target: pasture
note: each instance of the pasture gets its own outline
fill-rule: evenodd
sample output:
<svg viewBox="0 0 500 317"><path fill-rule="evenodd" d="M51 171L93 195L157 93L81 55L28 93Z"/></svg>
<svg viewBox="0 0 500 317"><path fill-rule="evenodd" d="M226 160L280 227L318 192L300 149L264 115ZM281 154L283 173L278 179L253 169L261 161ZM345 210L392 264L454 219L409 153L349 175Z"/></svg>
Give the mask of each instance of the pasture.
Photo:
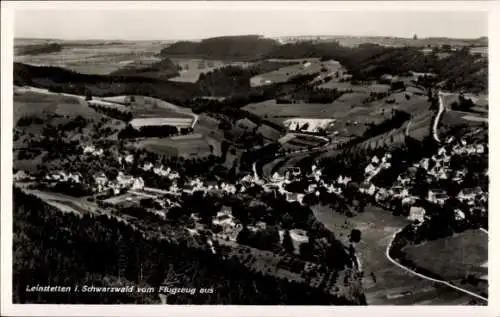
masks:
<svg viewBox="0 0 500 317"><path fill-rule="evenodd" d="M456 280L464 278L469 274L474 274L478 277L488 272L487 268L481 267L482 264L488 261L488 235L480 230L473 230L471 229L461 233L457 233L449 237L437 240L424 242L418 245L407 246L403 250L406 254L408 259L412 261L418 266L426 269L448 280Z"/></svg>
<svg viewBox="0 0 500 317"><path fill-rule="evenodd" d="M15 123L20 118L24 116L39 115L49 115L70 116L75 117L79 115L85 118L96 119L101 119L103 116L99 114L89 107L82 101L78 98L54 94L45 94L28 91L26 92L18 92L14 93L14 101L13 116Z"/></svg>
<svg viewBox="0 0 500 317"><path fill-rule="evenodd" d="M312 207L315 217L335 234L338 239L348 244L348 236L353 228L361 230L361 240L356 247L357 254L364 272L363 284L368 304L375 305L417 305L421 304L436 305L468 304L473 298L456 290L425 280L401 269L388 260L385 254L388 245L392 239L392 235L409 222L405 218L392 216L391 212L372 206L367 206L364 212L360 213L353 217L348 217L326 206L317 205ZM373 272L375 279L370 276Z"/></svg>
<svg viewBox="0 0 500 317"><path fill-rule="evenodd" d="M181 156L186 158L201 157L207 156L214 153L214 147L212 146L201 135L197 138L149 138L134 142L133 146L137 148L142 148L161 155L172 156Z"/></svg>

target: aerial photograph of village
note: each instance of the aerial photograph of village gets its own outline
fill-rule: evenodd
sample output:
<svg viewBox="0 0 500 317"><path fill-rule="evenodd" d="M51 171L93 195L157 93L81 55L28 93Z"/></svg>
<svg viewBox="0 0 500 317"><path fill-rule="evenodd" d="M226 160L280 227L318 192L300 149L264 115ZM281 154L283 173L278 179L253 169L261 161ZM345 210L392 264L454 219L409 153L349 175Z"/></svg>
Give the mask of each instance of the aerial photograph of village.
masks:
<svg viewBox="0 0 500 317"><path fill-rule="evenodd" d="M13 64L12 302L22 304L286 305L488 305L488 51L487 12L384 12L379 13L304 11L298 24L291 12L276 13L264 9L259 13L118 11L27 10L16 12Z"/></svg>

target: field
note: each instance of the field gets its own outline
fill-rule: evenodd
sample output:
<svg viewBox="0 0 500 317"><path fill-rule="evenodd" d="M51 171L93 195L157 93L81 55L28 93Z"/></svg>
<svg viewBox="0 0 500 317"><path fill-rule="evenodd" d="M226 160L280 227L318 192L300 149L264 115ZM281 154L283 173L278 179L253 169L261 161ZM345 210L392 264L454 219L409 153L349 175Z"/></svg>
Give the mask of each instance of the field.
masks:
<svg viewBox="0 0 500 317"><path fill-rule="evenodd" d="M488 235L480 230L468 230L464 232L456 234L450 237L433 241L428 241L418 245L404 247L403 251L407 254L407 258L419 266L441 276L447 280L458 280L463 278L468 274L474 274L478 277L488 273L486 268L480 266L488 261Z"/></svg>
<svg viewBox="0 0 500 317"><path fill-rule="evenodd" d="M240 62L233 62L213 60L196 59L178 58L171 58L171 60L181 68L179 76L168 79L171 81L186 82L196 82L198 79L200 74L210 72L216 69L231 65L234 66L239 66L246 67L250 65L250 63Z"/></svg>
<svg viewBox="0 0 500 317"><path fill-rule="evenodd" d="M63 46L62 51L55 53L35 55L14 56L15 61L34 65L53 66L63 67L80 73L91 74L108 74L123 67L128 64L131 67L135 66L142 67L146 64L156 61L155 55L163 48L166 43L146 41L111 43L99 42L94 43L76 42L64 42L60 42ZM30 43L26 40L21 44L26 45Z"/></svg>
<svg viewBox="0 0 500 317"><path fill-rule="evenodd" d="M100 99L108 102L123 105L127 110L132 112L134 118L156 118L163 117L167 118L171 117L176 119L181 118L191 118L192 122L195 116L190 109L177 106L159 99L143 96L134 96L133 103L130 96L116 96L114 97L105 97Z"/></svg>
<svg viewBox="0 0 500 317"><path fill-rule="evenodd" d="M386 249L392 238L393 234L408 223L406 219L394 216L389 212L369 205L364 212L350 218L324 206L314 206L313 210L316 217L342 241L348 244L348 236L352 228L361 229L361 241L356 248L357 254L360 259L364 272L363 284L368 304L377 305L460 305L467 304L475 298L445 286L432 283L399 268L387 259L385 255ZM371 277L371 273L375 275L375 280Z"/></svg>
<svg viewBox="0 0 500 317"><path fill-rule="evenodd" d="M483 128L488 125L488 118L483 114L474 114L463 112L449 110L444 112L441 120L439 126L439 134L448 134L453 128L463 126L470 128Z"/></svg>
<svg viewBox="0 0 500 317"><path fill-rule="evenodd" d="M256 132L262 134L264 138L271 141L275 141L279 139L281 136L281 132L267 125L261 125L257 128Z"/></svg>
<svg viewBox="0 0 500 317"><path fill-rule="evenodd" d="M191 126L192 122L192 118L175 118L152 117L148 118L137 118L133 119L130 123L134 128L140 128L146 126L160 126L167 125L174 126L178 128L187 128Z"/></svg>
<svg viewBox="0 0 500 317"><path fill-rule="evenodd" d="M85 118L99 119L103 117L77 98L59 95L51 95L34 92L18 92L14 94L14 104L13 115L15 123L16 121L23 116L38 115L49 115L54 114L62 116L70 115L75 117L79 115Z"/></svg>
<svg viewBox="0 0 500 317"><path fill-rule="evenodd" d="M296 117L316 119L325 119L330 118L335 119L341 116L351 108L350 106L360 100L364 100L364 97L356 94L347 94L352 96L346 96L342 99L339 99L330 104L312 104L306 103L284 104L278 104L274 99L258 103L253 103L246 106L243 109L262 117L271 118L292 118ZM284 120L275 120L280 123Z"/></svg>
<svg viewBox="0 0 500 317"><path fill-rule="evenodd" d="M215 148L211 146L204 136L197 134L199 135L190 135L178 137L160 138L150 138L134 142L133 146L137 148L143 148L149 151L168 156L181 156L186 158L207 156L211 154L215 154Z"/></svg>
<svg viewBox="0 0 500 317"><path fill-rule="evenodd" d="M330 74L341 68L341 66L338 62L334 61L330 61L320 62L319 59L310 59L306 60L302 60L302 62L296 65L286 66L274 71L262 74L255 76L250 79L250 86L255 87L265 85L273 83L282 83L287 81L293 77L299 75L304 75L308 74L321 73Z"/></svg>

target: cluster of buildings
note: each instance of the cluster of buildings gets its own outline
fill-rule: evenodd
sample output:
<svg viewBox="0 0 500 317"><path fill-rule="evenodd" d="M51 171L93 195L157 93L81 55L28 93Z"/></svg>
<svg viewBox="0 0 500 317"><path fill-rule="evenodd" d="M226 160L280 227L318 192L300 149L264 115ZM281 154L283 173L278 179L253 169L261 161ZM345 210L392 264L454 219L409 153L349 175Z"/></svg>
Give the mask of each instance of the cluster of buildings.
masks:
<svg viewBox="0 0 500 317"><path fill-rule="evenodd" d="M97 174L93 176L94 184L93 190L97 193L101 193L108 190L112 191L114 195L118 195L130 189L135 190L142 190L144 187L144 180L140 177L136 178L130 175L127 175L120 171L114 180L109 179L103 172Z"/></svg>
<svg viewBox="0 0 500 317"><path fill-rule="evenodd" d="M466 168L458 170L453 170L450 166L451 159L453 155L464 155L481 154L485 153L485 146L481 144L468 144L464 139L456 143L452 136L446 142L446 144L438 149L437 153L428 158L424 158L410 167L406 173L399 175L394 185L390 188L380 188L371 183L372 178L385 168L391 167L387 159L391 158L387 153L381 161L375 156L365 170L366 181L360 188L361 192L373 197L378 202L383 204L389 201L393 203L400 203L402 207L409 208L409 219L421 222L425 221L425 209L415 206L418 198L410 193L414 182L415 172L419 167L426 171L426 182L431 185L443 180L451 179L454 182L461 184L467 172ZM487 194L479 187L465 188L460 191L456 197L460 202L465 203L470 209L478 209L482 212L486 212L487 204ZM450 197L444 190L430 186L425 199L432 203L444 206ZM464 220L466 217L462 210L456 208L455 213L455 220Z"/></svg>
<svg viewBox="0 0 500 317"><path fill-rule="evenodd" d="M105 150L97 148L93 145L87 145L83 147L83 152L84 154L88 154L90 155L99 157L103 155Z"/></svg>
<svg viewBox="0 0 500 317"><path fill-rule="evenodd" d="M47 181L52 182L71 183L76 184L80 184L82 181L82 175L79 173L74 173L62 171L58 171L47 175L43 178Z"/></svg>

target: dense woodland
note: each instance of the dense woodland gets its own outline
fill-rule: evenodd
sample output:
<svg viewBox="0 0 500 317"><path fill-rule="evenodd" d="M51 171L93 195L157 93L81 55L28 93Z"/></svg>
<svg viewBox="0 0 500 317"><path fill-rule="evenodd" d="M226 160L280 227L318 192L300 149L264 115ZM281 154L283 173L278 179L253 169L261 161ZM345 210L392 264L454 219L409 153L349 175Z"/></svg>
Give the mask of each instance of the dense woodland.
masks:
<svg viewBox="0 0 500 317"><path fill-rule="evenodd" d="M233 60L258 60L270 51L279 46L279 43L275 40L264 38L258 35L249 35L245 36L231 36L217 37L205 39L200 42L181 41L173 44L165 48L161 51L160 55L164 57L177 56L187 56L210 59Z"/></svg>
<svg viewBox="0 0 500 317"><path fill-rule="evenodd" d="M148 238L128 225L108 216L79 216L69 213L62 213L33 196L27 195L15 187L13 217L14 223L13 236L13 302L18 303L76 303L95 304L140 303L159 303L157 294L119 293L54 293L26 292L26 285L59 285L64 286L85 285L141 285L160 286L171 268L177 277L171 287L182 287L213 288L215 292L211 294L192 296L188 294L170 295L168 301L173 304L244 304L275 305L279 304L306 305L353 304L343 299L328 295L303 285L251 272L234 259L230 258L224 260L205 248L191 248L186 246L187 241L171 241Z"/></svg>

